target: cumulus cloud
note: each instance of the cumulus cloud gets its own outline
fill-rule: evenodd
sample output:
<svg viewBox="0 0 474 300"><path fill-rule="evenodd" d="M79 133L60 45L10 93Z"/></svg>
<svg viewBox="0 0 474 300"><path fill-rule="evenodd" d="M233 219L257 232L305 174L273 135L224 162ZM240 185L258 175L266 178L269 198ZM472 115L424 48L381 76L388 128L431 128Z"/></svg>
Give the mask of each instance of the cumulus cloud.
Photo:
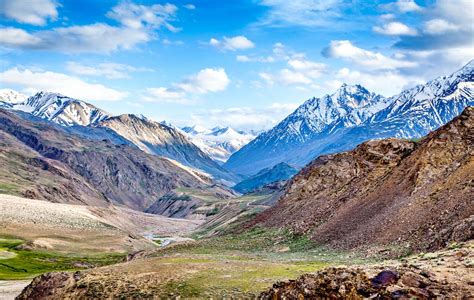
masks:
<svg viewBox="0 0 474 300"><path fill-rule="evenodd" d="M228 87L230 80L223 68L207 68L201 70L197 73L185 79L178 83L173 84L171 87L166 87L148 88L144 97L146 101L185 103L189 102L189 96L217 92L223 91Z"/></svg>
<svg viewBox="0 0 474 300"><path fill-rule="evenodd" d="M4 15L6 18L14 20L20 23L42 26L46 24L48 20L56 20L58 16L58 12L57 9L59 5L58 1L52 0L0 0L0 14Z"/></svg>
<svg viewBox="0 0 474 300"><path fill-rule="evenodd" d="M20 47L24 46L29 47L34 47L41 43L41 39L30 34L24 30L11 27L6 27L4 28L0 28L0 44L11 47Z"/></svg>
<svg viewBox="0 0 474 300"><path fill-rule="evenodd" d="M146 93L145 100L154 102L177 103L185 104L190 102L185 92L177 89L175 90L169 88L161 87L156 88L147 88Z"/></svg>
<svg viewBox="0 0 474 300"><path fill-rule="evenodd" d="M402 13L414 12L418 12L422 11L422 7L421 7L413 0L397 0L397 1L382 5L382 8L391 11L398 11Z"/></svg>
<svg viewBox="0 0 474 300"><path fill-rule="evenodd" d="M126 27L137 29L147 27L158 28L162 26L166 27L171 31L175 31L179 30L169 23L173 20L178 9L175 5L167 3L163 5L159 4L155 4L150 6L138 5L131 2L123 2L112 8L111 12L107 12L107 16L112 19L116 20Z"/></svg>
<svg viewBox="0 0 474 300"><path fill-rule="evenodd" d="M423 31L416 37L411 37L407 36L403 37L395 45L396 48L422 51L438 49L456 48L463 47L472 47L473 43L472 38L474 34L474 24L473 4L471 0L438 0L431 6L426 8L424 14L425 21Z"/></svg>
<svg viewBox="0 0 474 300"><path fill-rule="evenodd" d="M209 42L210 46L216 47L220 49L233 51L250 49L255 47L254 43L246 37L244 36L237 36L233 37L225 37L221 40L219 40L215 38L211 38Z"/></svg>
<svg viewBox="0 0 474 300"><path fill-rule="evenodd" d="M426 22L425 21L424 32L428 34L435 35L443 34L459 30L459 26L442 19L433 19Z"/></svg>
<svg viewBox="0 0 474 300"><path fill-rule="evenodd" d="M404 35L410 35L412 36L417 35L417 31L400 22L392 22L385 24L382 26L376 26L372 29L376 32L385 35L399 36Z"/></svg>
<svg viewBox="0 0 474 300"><path fill-rule="evenodd" d="M407 68L416 67L417 63L410 61L388 57L379 52L375 52L357 47L347 40L343 40L339 41L331 41L330 45L327 48L323 49L323 55L327 57L344 59L363 67L371 69L390 69Z"/></svg>
<svg viewBox="0 0 474 300"><path fill-rule="evenodd" d="M425 80L418 76L408 76L396 70L383 70L379 72L372 73L354 70L347 68L340 68L334 75L335 79L325 83L334 88L338 88L342 83L353 84L359 84L374 92L387 96L391 96L396 94L405 89L425 82Z"/></svg>
<svg viewBox="0 0 474 300"><path fill-rule="evenodd" d="M104 77L110 79L117 79L130 78L129 73L133 72L146 71L151 71L150 69L144 68L138 68L124 64L114 63L102 63L95 65L97 66L86 65L76 62L69 61L66 65L67 70L72 73L80 75L91 76Z"/></svg>
<svg viewBox="0 0 474 300"><path fill-rule="evenodd" d="M86 82L76 77L70 76L65 74L47 71L34 71L27 69L12 68L0 73L0 83L20 86L27 93L31 94L40 91L57 92L71 97L88 100L111 101L115 101L120 100L127 96L127 93L116 90L105 86L101 84L95 84Z"/></svg>
<svg viewBox="0 0 474 300"><path fill-rule="evenodd" d="M13 48L33 49L44 50L52 50L69 53L93 52L94 53L107 53L122 49L128 50L139 44L147 42L156 38L155 34L155 30L159 28L164 27L171 31L175 31L179 30L169 23L174 19L177 10L176 6L170 4L162 5L157 4L149 6L137 5L130 2L123 2L112 9L107 15L110 18L115 20L120 23L120 26L114 26L104 23L98 23L65 27L58 27L48 30L42 30L31 32L24 31L18 32L22 38L16 42L7 36L0 34L0 45ZM8 34L12 34L14 28L2 28L1 30Z"/></svg>
<svg viewBox="0 0 474 300"><path fill-rule="evenodd" d="M287 63L289 68L285 68L281 69L275 73L263 72L259 73L259 77L266 82L270 86L276 83L286 85L315 85L314 80L322 75L326 68L325 64L314 62L309 60L304 57L298 55L288 59Z"/></svg>

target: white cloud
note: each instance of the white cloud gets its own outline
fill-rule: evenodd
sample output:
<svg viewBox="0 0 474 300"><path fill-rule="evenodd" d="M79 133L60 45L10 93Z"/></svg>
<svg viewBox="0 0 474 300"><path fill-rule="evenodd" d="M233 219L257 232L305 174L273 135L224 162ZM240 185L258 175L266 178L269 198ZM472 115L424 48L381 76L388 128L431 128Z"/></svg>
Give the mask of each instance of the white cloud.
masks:
<svg viewBox="0 0 474 300"><path fill-rule="evenodd" d="M416 67L417 63L405 60L387 57L381 53L367 50L354 46L350 41L346 40L340 41L331 41L330 45L323 50L323 54L328 57L345 59L350 61L355 64L371 69L392 69Z"/></svg>
<svg viewBox="0 0 474 300"><path fill-rule="evenodd" d="M296 71L304 73L307 76L311 78L316 78L320 76L325 69L326 65L322 63L318 63L302 58L293 58L288 61L288 65L292 67Z"/></svg>
<svg viewBox="0 0 474 300"><path fill-rule="evenodd" d="M223 91L228 87L230 80L223 68L207 68L201 70L196 74L189 77L178 83L173 84L172 86L167 88L165 87L149 88L146 92L145 99L149 101L185 103L189 103L188 98L192 95L196 95L217 92Z"/></svg>
<svg viewBox="0 0 474 300"><path fill-rule="evenodd" d="M157 28L164 26L167 28L175 28L168 21L174 20L174 16L178 9L175 5L167 3L163 5L159 4L155 4L150 6L138 5L131 2L123 2L112 8L111 12L107 12L107 16L112 19L116 20L126 27L138 29L148 26L150 27Z"/></svg>
<svg viewBox="0 0 474 300"><path fill-rule="evenodd" d="M164 87L159 87L157 88L147 88L146 93L147 95L143 98L147 101L155 102L178 103L185 104L191 102L187 98L186 94L182 91L169 89Z"/></svg>
<svg viewBox="0 0 474 300"><path fill-rule="evenodd" d="M0 36L0 45L13 48L40 49L53 50L68 53L79 53L83 52L106 53L123 49L127 50L135 47L136 45L150 41L156 38L155 30L161 27L164 27L171 31L179 30L169 23L174 20L177 9L176 6L169 4L161 5L157 4L149 6L137 5L130 2L123 2L110 10L107 16L117 21L122 25L118 26L114 26L104 23L97 23L86 25L63 27L58 27L48 30L41 30L33 32L22 32L23 39L18 43Z"/></svg>
<svg viewBox="0 0 474 300"><path fill-rule="evenodd" d="M14 28L10 27L0 28L0 44L7 46L13 47L22 46L33 47L41 42L41 39L32 35L21 29Z"/></svg>
<svg viewBox="0 0 474 300"><path fill-rule="evenodd" d="M359 84L365 87L370 91L381 94L385 96L391 96L396 94L407 88L411 87L417 84L423 83L426 81L422 78L417 76L408 76L395 70L388 70L378 71L373 73L363 72L355 70L351 70L348 68L342 68L336 72L334 80L325 83L333 89L338 88L342 83L353 84Z"/></svg>
<svg viewBox="0 0 474 300"><path fill-rule="evenodd" d="M383 5L381 6L385 9L390 10L396 10L402 13L415 12L419 12L423 10L423 8L418 5L414 0L397 0L397 1Z"/></svg>
<svg viewBox="0 0 474 300"><path fill-rule="evenodd" d="M191 123L204 126L228 126L242 130L255 130L268 129L274 126L300 105L296 103L281 103L275 102L268 106L262 108L236 107L221 109L202 110L191 115ZM189 124L189 120L185 120L185 124Z"/></svg>
<svg viewBox="0 0 474 300"><path fill-rule="evenodd" d="M57 92L71 97L88 100L113 101L120 100L127 96L127 93L106 87L101 84L94 84L86 82L78 78L70 76L65 74L47 71L34 71L27 69L21 70L17 68L12 68L0 73L0 81L4 84L16 85L22 87L24 91L31 94L35 92L42 91Z"/></svg>
<svg viewBox="0 0 474 300"><path fill-rule="evenodd" d="M133 72L146 71L151 71L150 69L142 68L137 68L128 65L115 63L101 63L96 66L85 65L77 62L68 62L66 66L67 70L75 74L81 75L105 77L109 79L117 79L130 78L129 73Z"/></svg>
<svg viewBox="0 0 474 300"><path fill-rule="evenodd" d="M425 21L424 31L425 33L434 35L443 34L454 31L457 31L459 28L459 26L449 22L443 19L433 19L426 22Z"/></svg>
<svg viewBox="0 0 474 300"><path fill-rule="evenodd" d="M48 19L53 21L57 19L58 13L57 9L59 5L58 1L52 0L0 0L0 14L1 14L8 18L16 21L20 23L42 26L47 23Z"/></svg>
<svg viewBox="0 0 474 300"><path fill-rule="evenodd" d="M373 29L375 32L386 35L400 36L401 35L416 35L417 31L400 22L391 22L389 23L384 25L380 27L381 26L375 26Z"/></svg>
<svg viewBox="0 0 474 300"><path fill-rule="evenodd" d="M272 56L265 56L267 57L259 56L253 56L241 55L237 55L236 58L237 61L242 62L256 62L269 63L274 62L277 60Z"/></svg>
<svg viewBox="0 0 474 300"><path fill-rule="evenodd" d="M213 69L211 68L208 68L201 70L196 74L175 85L180 89L186 92L190 93L203 94L211 92L217 92L222 91L226 89L230 82L230 81L224 69L222 68Z"/></svg>
<svg viewBox="0 0 474 300"><path fill-rule="evenodd" d="M314 79L320 77L325 70L327 65L311 61L299 55L293 57L288 59L287 63L290 68L285 68L281 69L275 73L263 72L259 73L259 77L267 83L267 85L274 85L275 83L279 83L285 85L297 85L314 86Z"/></svg>
<svg viewBox="0 0 474 300"><path fill-rule="evenodd" d="M224 37L222 41L219 40L214 38L211 38L209 42L210 45L225 50L235 51L238 50L243 50L250 49L255 47L254 43L246 37L244 36L236 36L234 37Z"/></svg>

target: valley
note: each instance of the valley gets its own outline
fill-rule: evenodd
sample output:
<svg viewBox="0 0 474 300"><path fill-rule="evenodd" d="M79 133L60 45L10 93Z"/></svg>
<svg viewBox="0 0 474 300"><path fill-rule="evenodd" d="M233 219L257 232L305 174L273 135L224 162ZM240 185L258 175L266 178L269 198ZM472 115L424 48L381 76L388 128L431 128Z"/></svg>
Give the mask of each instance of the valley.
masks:
<svg viewBox="0 0 474 300"><path fill-rule="evenodd" d="M58 94L41 92L27 99L8 91L0 109L0 288L6 299L123 298L204 298L345 297L469 297L474 295L474 279L472 275L474 210L474 113L472 93L473 67L471 63L449 76L436 79L386 99L359 86L342 85L334 94L308 100L274 128L251 138L246 133L227 128L202 129L196 126L180 128L132 114L113 116L86 102Z"/></svg>

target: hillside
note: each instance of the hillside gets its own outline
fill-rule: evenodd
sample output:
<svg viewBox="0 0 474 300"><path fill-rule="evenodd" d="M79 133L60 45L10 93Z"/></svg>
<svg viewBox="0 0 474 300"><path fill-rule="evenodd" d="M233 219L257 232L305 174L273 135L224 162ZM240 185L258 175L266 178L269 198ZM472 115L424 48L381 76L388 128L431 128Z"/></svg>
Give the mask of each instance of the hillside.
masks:
<svg viewBox="0 0 474 300"><path fill-rule="evenodd" d="M181 186L198 190L206 190L208 186L213 184L210 178L192 172L167 159L145 153L137 148L124 144L115 144L101 138L106 134L100 128L95 131L100 133L85 136L83 131L58 126L53 123L32 117L25 114L0 109L0 132L2 136L0 158L1 163L0 180L2 192L25 196L29 198L44 199L55 202L95 205L106 205L110 202L139 210L144 210L162 196ZM87 128L87 133L93 132L94 128ZM223 196L227 193L225 189L220 189Z"/></svg>
<svg viewBox="0 0 474 300"><path fill-rule="evenodd" d="M467 107L461 115L446 125L424 137L420 142L398 139L374 140L361 144L352 151L318 157L306 167L289 182L286 193L275 206L256 217L250 224L276 228L285 227L290 228L293 232L310 236L315 242L333 247L347 249L381 247L389 247L387 251L392 252L439 249L454 241L463 241L473 238L472 226L474 210L474 192L472 184L474 172L474 107Z"/></svg>
<svg viewBox="0 0 474 300"><path fill-rule="evenodd" d="M273 183L279 181L284 181L289 179L298 172L298 169L285 163L280 163L270 168L264 169L252 176L244 180L233 187L233 189L241 193L245 193L253 191L263 187L268 184Z"/></svg>
<svg viewBox="0 0 474 300"><path fill-rule="evenodd" d="M214 180L229 184L236 182L239 178L221 167L206 154L181 133L175 129L150 120L133 115L122 115L111 117L96 124L95 127L103 127L111 129L137 147L147 153L166 157L176 161L185 166L201 171L205 176L212 177Z"/></svg>

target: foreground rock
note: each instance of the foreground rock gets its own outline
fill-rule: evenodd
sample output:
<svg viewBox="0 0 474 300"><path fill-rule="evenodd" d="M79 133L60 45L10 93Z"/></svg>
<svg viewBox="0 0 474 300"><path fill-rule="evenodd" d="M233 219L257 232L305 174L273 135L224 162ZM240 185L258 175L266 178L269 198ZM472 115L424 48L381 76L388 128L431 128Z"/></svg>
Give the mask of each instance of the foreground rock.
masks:
<svg viewBox="0 0 474 300"><path fill-rule="evenodd" d="M393 262L385 265L366 267L351 267L329 268L316 273L303 275L296 280L275 283L272 288L261 294L261 299L289 299L340 298L361 299L365 298L388 299L392 298L405 299L418 298L422 299L433 298L470 299L474 297L473 244L463 245L456 249L441 251L436 253L424 254L406 260L402 262Z"/></svg>

